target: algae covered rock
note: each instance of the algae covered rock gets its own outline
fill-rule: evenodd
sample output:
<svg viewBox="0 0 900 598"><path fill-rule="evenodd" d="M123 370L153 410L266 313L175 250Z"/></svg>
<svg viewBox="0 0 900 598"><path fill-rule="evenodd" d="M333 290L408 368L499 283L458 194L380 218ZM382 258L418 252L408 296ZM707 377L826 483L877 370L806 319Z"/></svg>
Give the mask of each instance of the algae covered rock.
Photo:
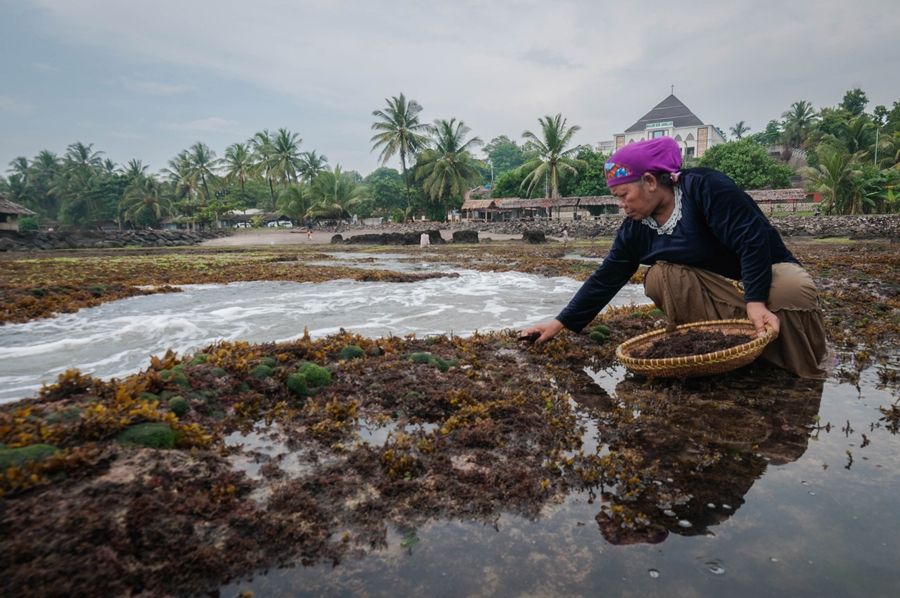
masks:
<svg viewBox="0 0 900 598"><path fill-rule="evenodd" d="M174 448L176 440L176 433L168 424L161 422L148 422L131 426L118 434L115 439L121 443L126 445L165 449L169 449Z"/></svg>
<svg viewBox="0 0 900 598"><path fill-rule="evenodd" d="M168 400L168 404L169 408L174 414L180 418L188 411L189 406L187 401L181 396L174 396Z"/></svg>
<svg viewBox="0 0 900 598"><path fill-rule="evenodd" d="M204 353L199 353L194 356L189 365L198 365L206 363L208 361L209 355Z"/></svg>
<svg viewBox="0 0 900 598"><path fill-rule="evenodd" d="M260 364L267 366L271 368L275 368L278 364L277 360L273 357L267 356L260 359Z"/></svg>
<svg viewBox="0 0 900 598"><path fill-rule="evenodd" d="M265 379L270 377L272 373L272 367L266 365L260 364L253 368L250 373L252 376L258 379Z"/></svg>
<svg viewBox="0 0 900 598"><path fill-rule="evenodd" d="M44 444L34 444L16 448L0 448L0 472L13 465L21 467L28 462L41 460L55 453L58 449L52 445Z"/></svg>
<svg viewBox="0 0 900 598"><path fill-rule="evenodd" d="M416 352L409 355L408 359L416 363L426 364L436 368L443 372L448 371L450 367L455 366L458 362L455 360L446 360L438 356L436 356L428 352Z"/></svg>
<svg viewBox="0 0 900 598"><path fill-rule="evenodd" d="M598 325L593 327L589 335L591 339L599 343L607 341L610 335L610 331L609 327L603 324Z"/></svg>
<svg viewBox="0 0 900 598"><path fill-rule="evenodd" d="M289 390L295 395L299 397L306 397L309 393L309 389L305 375L301 373L295 373L288 376L286 383Z"/></svg>
<svg viewBox="0 0 900 598"><path fill-rule="evenodd" d="M317 388L326 386L332 383L331 371L326 368L311 362L306 362L298 369L298 373L304 375L307 383L310 388Z"/></svg>
<svg viewBox="0 0 900 598"><path fill-rule="evenodd" d="M346 346L340 351L339 355L340 359L345 360L350 360L362 357L365 355L365 351L357 345L352 344Z"/></svg>

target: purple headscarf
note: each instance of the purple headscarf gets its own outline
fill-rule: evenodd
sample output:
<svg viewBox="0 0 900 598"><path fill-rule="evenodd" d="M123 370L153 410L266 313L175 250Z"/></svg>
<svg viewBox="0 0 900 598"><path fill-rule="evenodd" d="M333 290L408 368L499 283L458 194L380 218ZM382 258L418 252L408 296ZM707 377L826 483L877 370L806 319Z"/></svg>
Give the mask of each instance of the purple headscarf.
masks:
<svg viewBox="0 0 900 598"><path fill-rule="evenodd" d="M658 138L631 143L623 147L614 153L604 165L606 179L609 187L632 182L639 180L644 173L651 171L661 171L671 173L677 173L682 165L681 149L676 141L669 137L658 137Z"/></svg>

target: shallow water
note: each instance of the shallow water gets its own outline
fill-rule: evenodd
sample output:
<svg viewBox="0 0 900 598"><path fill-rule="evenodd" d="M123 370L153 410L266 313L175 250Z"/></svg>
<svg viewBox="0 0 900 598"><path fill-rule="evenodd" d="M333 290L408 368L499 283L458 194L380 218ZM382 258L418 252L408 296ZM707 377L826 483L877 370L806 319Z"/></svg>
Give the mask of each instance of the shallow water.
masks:
<svg viewBox="0 0 900 598"><path fill-rule="evenodd" d="M219 340L244 340L252 342L284 341L300 337L306 327L314 338L324 336L344 328L365 336L446 334L468 335L472 332L517 328L553 317L581 285L571 278L549 278L522 273L461 271L459 278L445 277L410 283L384 283L341 280L318 283L262 282L184 286L183 292L133 297L49 319L0 327L0 403L33 395L42 383L53 381L58 374L71 367L102 378L122 376L148 367L150 356L161 354L170 348L182 354L203 348ZM396 254L378 262L395 270L435 270L441 267L398 261L406 254ZM648 302L640 286L628 285L616 299L615 304ZM361 258L361 254L338 254Z"/></svg>
<svg viewBox="0 0 900 598"><path fill-rule="evenodd" d="M725 457L756 463L754 474L717 475L714 467L707 477L659 480L681 486L691 493L696 515L688 519L660 510L659 518L670 517L666 534L651 540L621 536L600 524L596 515L611 504L610 498L579 491L550 502L534 520L500 509L493 521L432 520L414 529L387 522L387 544L362 557L349 558L335 567L330 564L275 569L222 587L222 596L233 596L246 589L265 596L312 595L594 595L653 596L657 595L748 596L892 595L900 581L896 561L900 546L895 514L900 507L900 437L882 426L878 407L897 399L879 388L874 368L863 373L859 388L829 380L823 385L746 389L746 380L712 390L694 386L691 396L722 401L743 391L759 397L778 395L782 407L764 411L774 424L762 426L762 442L731 446ZM599 394L627 405L639 393L618 368L593 373ZM592 425L585 432L586 449L600 453L609 450ZM699 421L674 433L688 436L697 432ZM783 436L787 428L801 433Z"/></svg>

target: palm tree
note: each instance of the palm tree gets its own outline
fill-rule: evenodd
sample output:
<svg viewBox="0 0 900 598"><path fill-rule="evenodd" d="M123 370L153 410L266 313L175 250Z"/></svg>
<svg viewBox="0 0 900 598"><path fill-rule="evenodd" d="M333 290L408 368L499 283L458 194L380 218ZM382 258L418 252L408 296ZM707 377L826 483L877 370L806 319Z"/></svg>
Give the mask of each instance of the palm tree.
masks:
<svg viewBox="0 0 900 598"><path fill-rule="evenodd" d="M527 140L526 145L537 152L537 156L524 164L521 168L522 172L527 173L521 185L524 189L526 185L529 197L536 184L544 181L549 186L549 198L559 198L559 181L561 174L577 174L579 168L583 168L585 164L571 156L578 151L578 147L566 149L575 133L581 128L576 125L566 128L567 121L559 114L538 119L541 126L541 138L530 131L523 132L522 136Z"/></svg>
<svg viewBox="0 0 900 598"><path fill-rule="evenodd" d="M371 129L378 132L369 140L373 143L372 151L381 149L380 159L383 166L391 157L399 153L404 181L406 186L407 204L411 201L409 180L407 168L407 158L412 158L418 151L426 146L429 126L419 122L419 114L422 110L422 106L414 100L407 101L403 93L398 97L393 97L386 99L387 105L385 110L376 110L371 114L380 119L371 125Z"/></svg>
<svg viewBox="0 0 900 598"><path fill-rule="evenodd" d="M215 152L208 147L205 143L199 142L190 147L188 154L188 159L190 166L190 174L194 181L199 181L200 186L203 188L207 204L210 200L210 196L208 184L210 180L215 180L216 176L214 170L218 166L218 161L215 157Z"/></svg>
<svg viewBox="0 0 900 598"><path fill-rule="evenodd" d="M19 175L22 184L27 186L30 165L26 157L20 155L10 162L8 172Z"/></svg>
<svg viewBox="0 0 900 598"><path fill-rule="evenodd" d="M271 208L275 209L276 197L274 189L274 179L276 174L273 168L274 162L273 158L274 154L272 135L266 128L265 130L256 133L250 141L251 146L253 149L254 172L259 176L265 179L269 185L271 198Z"/></svg>
<svg viewBox="0 0 900 598"><path fill-rule="evenodd" d="M324 155L318 155L315 150L304 152L301 156L301 164L299 170L299 174L308 185L324 170L328 168L328 158Z"/></svg>
<svg viewBox="0 0 900 598"><path fill-rule="evenodd" d="M309 208L309 199L308 194L304 188L298 184L291 184L281 192L278 198L277 205L278 211L283 213L295 220L301 220L304 216Z"/></svg>
<svg viewBox="0 0 900 598"><path fill-rule="evenodd" d="M120 174L131 182L141 179L146 176L147 166L143 165L142 161L137 159L131 159L124 167L120 168Z"/></svg>
<svg viewBox="0 0 900 598"><path fill-rule="evenodd" d="M750 127L745 126L745 121L741 120L732 127L731 126L730 131L734 137L738 140L742 139L743 135L749 131L750 131Z"/></svg>
<svg viewBox="0 0 900 598"><path fill-rule="evenodd" d="M58 197L53 191L55 181L61 174L61 160L52 152L43 150L33 159L28 171L28 192L37 207L49 218L56 220L59 206Z"/></svg>
<svg viewBox="0 0 900 598"><path fill-rule="evenodd" d="M339 164L333 171L325 170L314 180L310 191L315 203L307 211L307 217L338 219L343 217L350 202L360 195L362 188L343 172Z"/></svg>
<svg viewBox="0 0 900 598"><path fill-rule="evenodd" d="M154 221L158 222L162 217L170 215L172 211L171 201L163 195L161 185L155 178L144 176L133 181L127 189L119 205L123 220L127 221L144 223Z"/></svg>
<svg viewBox="0 0 900 598"><path fill-rule="evenodd" d="M855 163L862 154L850 154L839 149L825 145L821 145L819 151L819 164L816 168L804 168L808 181L808 185L811 190L821 193L823 197L823 208L826 213L836 213L841 214L852 213L854 209L854 204L850 186L854 171Z"/></svg>
<svg viewBox="0 0 900 598"><path fill-rule="evenodd" d="M175 192L178 197L183 198L192 199L196 193L196 182L193 177L191 161L188 152L184 150L168 162L169 167L162 171L175 188Z"/></svg>
<svg viewBox="0 0 900 598"><path fill-rule="evenodd" d="M416 171L417 177L423 181L423 189L430 198L438 203L450 196L461 197L465 190L481 178L481 173L476 160L472 156L469 150L484 143L477 136L465 141L465 137L471 130L461 121L457 122L455 118L448 120L438 120L434 121L432 142L433 147L422 152Z"/></svg>
<svg viewBox="0 0 900 598"><path fill-rule="evenodd" d="M269 168L286 189L288 183L295 183L297 179L297 172L301 165L301 156L298 148L302 140L298 134L291 132L284 128L280 128L271 140L271 152Z"/></svg>
<svg viewBox="0 0 900 598"><path fill-rule="evenodd" d="M225 168L226 179L232 182L236 180L239 182L242 194L242 196L245 192L245 184L247 180L251 175L253 171L253 161L252 154L248 145L243 143L236 143L226 148L223 161Z"/></svg>
<svg viewBox="0 0 900 598"><path fill-rule="evenodd" d="M790 109L782 114L784 121L782 125L785 139L785 145L791 148L800 148L803 144L809 134L816 119L816 114L810 102L802 100L792 104Z"/></svg>

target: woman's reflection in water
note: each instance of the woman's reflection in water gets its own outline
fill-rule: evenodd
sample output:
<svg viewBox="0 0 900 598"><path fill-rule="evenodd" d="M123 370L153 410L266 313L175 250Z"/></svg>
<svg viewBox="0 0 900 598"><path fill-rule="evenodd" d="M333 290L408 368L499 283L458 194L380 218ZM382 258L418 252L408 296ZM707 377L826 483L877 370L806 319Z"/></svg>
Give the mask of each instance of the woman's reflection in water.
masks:
<svg viewBox="0 0 900 598"><path fill-rule="evenodd" d="M667 383L627 378L616 386L618 405L602 414L598 422L600 437L609 447L608 463L615 468L616 486L601 488L602 508L596 519L605 538L613 544L652 543L662 542L670 532L682 535L698 535L729 518L744 503L743 497L769 465L784 465L802 457L819 409L824 383L795 378L761 365L716 378Z"/></svg>

